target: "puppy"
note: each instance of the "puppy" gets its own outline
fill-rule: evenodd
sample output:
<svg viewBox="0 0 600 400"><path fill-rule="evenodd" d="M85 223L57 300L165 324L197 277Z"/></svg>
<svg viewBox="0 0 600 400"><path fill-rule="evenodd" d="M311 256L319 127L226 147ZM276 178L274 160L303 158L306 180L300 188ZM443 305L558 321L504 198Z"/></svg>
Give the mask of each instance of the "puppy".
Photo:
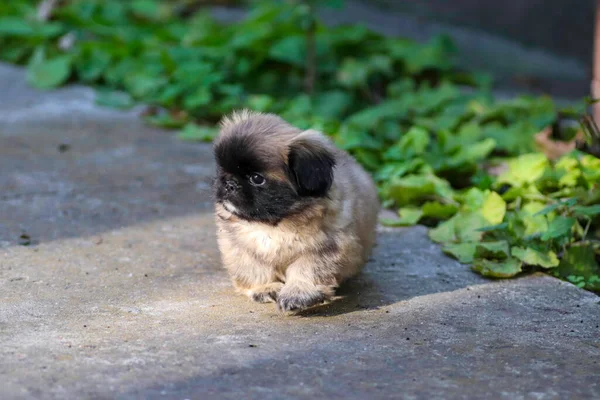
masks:
<svg viewBox="0 0 600 400"><path fill-rule="evenodd" d="M375 240L375 232L380 205L375 185L371 178L351 156L335 147L322 133L313 130L301 131L276 115L241 111L223 119L220 132L214 143L217 172L214 188L218 242L224 266L228 271L237 290L258 302L276 302L281 311L300 310L329 300L341 282L359 272L369 257Z"/></svg>

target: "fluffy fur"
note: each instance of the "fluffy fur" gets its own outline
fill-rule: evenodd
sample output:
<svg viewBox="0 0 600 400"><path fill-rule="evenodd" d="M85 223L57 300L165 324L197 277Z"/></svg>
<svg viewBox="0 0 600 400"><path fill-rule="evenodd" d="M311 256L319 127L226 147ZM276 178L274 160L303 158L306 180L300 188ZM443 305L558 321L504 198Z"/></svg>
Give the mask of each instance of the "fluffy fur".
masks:
<svg viewBox="0 0 600 400"><path fill-rule="evenodd" d="M313 130L303 131L292 126L278 116L243 111L224 118L221 124L221 131L214 144L217 172L214 187L218 241L223 263L230 275L237 290L258 302L276 302L281 311L290 311L306 308L328 300L342 281L358 273L366 262L374 244L379 203L375 186L371 178L351 156L335 147L322 133Z"/></svg>

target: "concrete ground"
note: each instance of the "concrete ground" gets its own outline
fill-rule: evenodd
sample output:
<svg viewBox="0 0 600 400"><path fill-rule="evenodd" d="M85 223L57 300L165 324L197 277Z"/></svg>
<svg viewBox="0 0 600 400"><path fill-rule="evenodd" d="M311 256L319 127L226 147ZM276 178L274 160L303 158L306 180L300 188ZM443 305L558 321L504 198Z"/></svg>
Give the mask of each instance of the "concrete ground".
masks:
<svg viewBox="0 0 600 400"><path fill-rule="evenodd" d="M213 168L210 145L181 143L170 133L145 126L137 116L139 110L123 113L94 107L91 89L73 87L44 93L27 88L22 70L0 64L0 399L350 399L488 399L588 399L600 397L600 297L544 275L530 275L517 280L487 281L446 256L426 238L425 229L380 230L378 247L364 274L341 289L338 302L295 316L278 315L273 305L258 305L234 294L219 261L207 185Z"/></svg>

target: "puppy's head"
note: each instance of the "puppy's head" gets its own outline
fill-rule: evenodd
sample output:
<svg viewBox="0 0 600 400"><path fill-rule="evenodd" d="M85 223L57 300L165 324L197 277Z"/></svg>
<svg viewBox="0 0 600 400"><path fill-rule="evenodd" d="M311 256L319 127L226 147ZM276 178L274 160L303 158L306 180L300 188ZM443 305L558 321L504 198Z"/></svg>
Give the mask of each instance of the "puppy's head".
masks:
<svg viewBox="0 0 600 400"><path fill-rule="evenodd" d="M217 164L217 175L214 188L216 202L228 211L240 218L247 221L277 224L286 218L299 213L327 196L333 182L333 170L335 166L335 157L333 147L323 135L315 131L302 131L292 126L277 116L270 114L261 114L244 111L225 118L221 124L221 131L214 144L214 151Z"/></svg>

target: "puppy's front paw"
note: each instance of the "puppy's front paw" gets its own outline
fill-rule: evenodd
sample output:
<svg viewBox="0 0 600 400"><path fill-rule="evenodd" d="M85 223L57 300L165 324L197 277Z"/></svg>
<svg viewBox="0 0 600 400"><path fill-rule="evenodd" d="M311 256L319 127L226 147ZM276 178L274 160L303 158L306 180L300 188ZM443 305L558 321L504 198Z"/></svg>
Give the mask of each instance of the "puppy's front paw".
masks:
<svg viewBox="0 0 600 400"><path fill-rule="evenodd" d="M277 301L278 295L282 288L283 284L279 282L275 282L270 284L265 285L254 288L248 291L248 296L253 300L260 303L264 303L273 302Z"/></svg>
<svg viewBox="0 0 600 400"><path fill-rule="evenodd" d="M285 285L281 291L277 300L277 305L280 311L284 312L301 310L324 302L329 299L330 295L314 286L310 287L304 287Z"/></svg>

